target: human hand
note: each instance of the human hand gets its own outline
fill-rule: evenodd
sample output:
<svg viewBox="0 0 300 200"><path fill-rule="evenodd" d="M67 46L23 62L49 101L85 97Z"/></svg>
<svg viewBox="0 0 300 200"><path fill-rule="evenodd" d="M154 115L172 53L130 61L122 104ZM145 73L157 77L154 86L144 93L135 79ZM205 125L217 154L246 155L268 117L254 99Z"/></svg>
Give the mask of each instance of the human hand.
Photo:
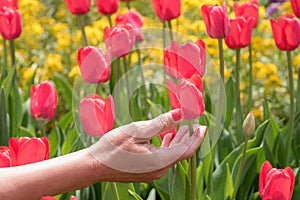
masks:
<svg viewBox="0 0 300 200"><path fill-rule="evenodd" d="M192 136L189 136L189 131L187 126L182 126L172 141L171 134L165 136L163 141L161 147L156 147L150 144L150 139L177 126L181 120L181 110L177 109L170 112L163 114L156 118L151 120L135 122L122 126L111 131L104 135L98 142L87 149L89 153L95 161L96 165L96 168L99 168L99 181L137 182L150 182L155 179L161 178L169 168L178 162L192 156L195 152L203 140L207 127L198 125L194 125L194 132Z"/></svg>

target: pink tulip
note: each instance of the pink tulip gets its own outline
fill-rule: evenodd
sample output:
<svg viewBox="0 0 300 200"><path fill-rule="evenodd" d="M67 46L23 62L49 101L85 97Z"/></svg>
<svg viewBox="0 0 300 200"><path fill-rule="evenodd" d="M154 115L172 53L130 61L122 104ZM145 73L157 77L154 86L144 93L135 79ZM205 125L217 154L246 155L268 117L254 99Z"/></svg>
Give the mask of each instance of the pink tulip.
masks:
<svg viewBox="0 0 300 200"><path fill-rule="evenodd" d="M108 96L107 100L105 100L97 94L87 95L84 99L81 100L80 105L80 116L82 124L83 127L86 133L91 136L98 136L103 135L112 129L114 125L114 118L115 120L114 111L114 104L113 99L111 95Z"/></svg>
<svg viewBox="0 0 300 200"><path fill-rule="evenodd" d="M104 32L105 41L107 50L110 51L113 57L119 57L126 56L132 49L135 43L135 33L132 29L132 25L127 23L128 24L120 24L112 28L105 27Z"/></svg>
<svg viewBox="0 0 300 200"><path fill-rule="evenodd" d="M49 143L47 138L46 137L40 138L33 138L23 137L18 139L16 138L10 138L9 143L9 152L11 160L12 166L16 166L28 164L41 161L48 159L49 159Z"/></svg>
<svg viewBox="0 0 300 200"><path fill-rule="evenodd" d="M49 82L48 81L44 81L37 86L33 85L32 87L31 85L30 96L30 101L31 99L30 108L32 117L36 119L37 118L41 118L45 120L50 121L54 118L56 112L58 101L58 95L56 90L53 85Z"/></svg>
<svg viewBox="0 0 300 200"><path fill-rule="evenodd" d="M213 5L215 6L207 5L203 5L201 8L203 19L204 20L207 32L210 37L213 38L219 39L220 38L224 38L228 35L230 28L230 24L228 16L227 6L225 2L221 5L223 6Z"/></svg>
<svg viewBox="0 0 300 200"><path fill-rule="evenodd" d="M248 18L247 20L243 17L238 17L230 19L231 28L229 33L225 39L225 42L228 47L232 49L237 49L245 47L249 45L251 41L252 31L252 25L251 25L254 19L252 18Z"/></svg>
<svg viewBox="0 0 300 200"><path fill-rule="evenodd" d="M129 10L124 14L119 14L116 19L116 23L119 24L127 24L127 23L131 24L135 32L136 36L136 40L139 41L143 41L144 38L142 33L141 28L143 27L144 21L142 15L138 12L133 10Z"/></svg>
<svg viewBox="0 0 300 200"><path fill-rule="evenodd" d="M238 2L234 2L234 12L237 18L238 17L243 17L247 20L249 18L253 18L253 20L251 24L251 27L255 28L256 27L258 23L259 13L259 4L258 0L250 0L250 2L242 3L244 4L239 5Z"/></svg>
<svg viewBox="0 0 300 200"><path fill-rule="evenodd" d="M99 83L108 81L110 78L111 72L111 68L110 64L111 62L111 58L110 53L108 53L104 54L102 50L98 48L91 46L87 46L89 47L83 47L78 50L78 54L77 61L80 68L81 74L84 80L88 83Z"/></svg>
<svg viewBox="0 0 300 200"><path fill-rule="evenodd" d="M65 0L66 2L67 7L72 14L77 15L82 15L88 13L90 9L91 4L91 0Z"/></svg>
<svg viewBox="0 0 300 200"><path fill-rule="evenodd" d="M1 146L0 149L0 168L9 167L11 167L11 159L9 153L9 148L5 146Z"/></svg>
<svg viewBox="0 0 300 200"><path fill-rule="evenodd" d="M12 8L18 9L18 0L0 0L0 10L4 9L4 7L14 7Z"/></svg>
<svg viewBox="0 0 300 200"><path fill-rule="evenodd" d="M18 38L21 34L22 30L22 20L20 12L16 9L12 7L6 7L1 11L0 12L0 33L4 39L11 40Z"/></svg>
<svg viewBox="0 0 300 200"><path fill-rule="evenodd" d="M109 15L113 14L118 10L119 4L118 0L96 0L96 4L99 12L104 15Z"/></svg>
<svg viewBox="0 0 300 200"><path fill-rule="evenodd" d="M168 21L179 17L181 13L180 8L181 10L181 4L180 0L151 0L155 12L158 17L163 21Z"/></svg>
<svg viewBox="0 0 300 200"><path fill-rule="evenodd" d="M285 14L287 15L281 16L279 17L277 21L271 18L270 21L274 38L277 48L278 48L283 51L291 51L296 49L300 43L300 25L298 19L293 16L289 14Z"/></svg>
<svg viewBox="0 0 300 200"><path fill-rule="evenodd" d="M271 164L267 161L265 161L262 166L260 171L259 184L259 189L260 197L264 200L290 200L292 197L292 195L294 188L295 179L294 174L291 168L289 167L284 168L286 169L280 169L272 168Z"/></svg>
<svg viewBox="0 0 300 200"><path fill-rule="evenodd" d="M170 76L177 79L184 78L190 78L193 74L197 73L201 76L203 76L205 72L206 60L206 55L205 44L201 39L195 43L187 43L180 45L174 41L171 42L171 45L166 48L164 52L164 64L165 72Z"/></svg>
<svg viewBox="0 0 300 200"><path fill-rule="evenodd" d="M180 80L178 85L174 84L172 81L168 80L166 82L167 87L171 105L172 109L180 108L182 110L183 114L183 118L186 120L191 120L196 118L203 114L204 110L205 110L203 85L201 77L199 74L194 74L191 78L187 79L182 79Z"/></svg>

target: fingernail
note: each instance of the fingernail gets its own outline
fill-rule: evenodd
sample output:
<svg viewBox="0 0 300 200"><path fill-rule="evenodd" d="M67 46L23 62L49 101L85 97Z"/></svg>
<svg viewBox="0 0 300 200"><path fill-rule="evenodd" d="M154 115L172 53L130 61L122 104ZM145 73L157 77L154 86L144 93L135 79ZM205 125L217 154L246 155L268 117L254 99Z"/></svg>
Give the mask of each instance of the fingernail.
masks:
<svg viewBox="0 0 300 200"><path fill-rule="evenodd" d="M181 109L174 109L176 110L172 110L171 113L172 117L174 121L177 121L181 119L182 113Z"/></svg>

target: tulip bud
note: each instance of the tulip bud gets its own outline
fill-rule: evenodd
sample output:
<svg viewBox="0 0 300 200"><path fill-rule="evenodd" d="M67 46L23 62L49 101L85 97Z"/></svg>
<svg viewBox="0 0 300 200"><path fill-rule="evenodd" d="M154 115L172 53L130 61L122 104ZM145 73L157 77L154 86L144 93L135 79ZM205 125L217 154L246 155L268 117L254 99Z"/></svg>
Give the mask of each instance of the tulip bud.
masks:
<svg viewBox="0 0 300 200"><path fill-rule="evenodd" d="M96 0L96 4L99 12L104 15L110 15L114 13L118 10L119 4L118 0Z"/></svg>
<svg viewBox="0 0 300 200"><path fill-rule="evenodd" d="M245 135L249 136L254 133L255 129L255 120L253 112L250 112L246 117L243 123L243 126L242 126L244 134L247 134Z"/></svg>
<svg viewBox="0 0 300 200"><path fill-rule="evenodd" d="M92 0L66 0L66 3L67 7L72 14L77 15L82 15L88 13L90 9L91 1Z"/></svg>
<svg viewBox="0 0 300 200"><path fill-rule="evenodd" d="M181 13L181 4L180 0L151 0L155 12L158 17L163 21L168 21L179 17Z"/></svg>
<svg viewBox="0 0 300 200"><path fill-rule="evenodd" d="M16 9L11 7L6 7L1 11L0 12L0 33L4 39L11 40L18 38L21 34L22 30L22 21L20 12Z"/></svg>

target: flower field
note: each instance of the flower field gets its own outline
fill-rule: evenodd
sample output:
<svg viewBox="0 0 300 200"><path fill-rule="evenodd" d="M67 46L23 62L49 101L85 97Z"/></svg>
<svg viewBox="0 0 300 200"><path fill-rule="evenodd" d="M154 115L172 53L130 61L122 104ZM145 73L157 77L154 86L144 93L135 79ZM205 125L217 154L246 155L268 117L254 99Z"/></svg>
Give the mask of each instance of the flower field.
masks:
<svg viewBox="0 0 300 200"><path fill-rule="evenodd" d="M53 196L47 195L40 199L117 200L129 199L168 200L189 199L234 200L279 200L300 199L300 84L300 4L299 0L282 1L254 0L249 1L179 0L118 0L65 0L0 0L0 168L13 167L55 158L90 147L112 130L132 122L149 120L171 110L181 109L181 122L177 127L153 137L150 142L156 147L168 147L184 127L191 137L194 125L199 124L207 127L207 132L201 145L192 157L178 162L163 175L148 183L98 182L86 187ZM119 166L114 168L122 171Z"/></svg>

